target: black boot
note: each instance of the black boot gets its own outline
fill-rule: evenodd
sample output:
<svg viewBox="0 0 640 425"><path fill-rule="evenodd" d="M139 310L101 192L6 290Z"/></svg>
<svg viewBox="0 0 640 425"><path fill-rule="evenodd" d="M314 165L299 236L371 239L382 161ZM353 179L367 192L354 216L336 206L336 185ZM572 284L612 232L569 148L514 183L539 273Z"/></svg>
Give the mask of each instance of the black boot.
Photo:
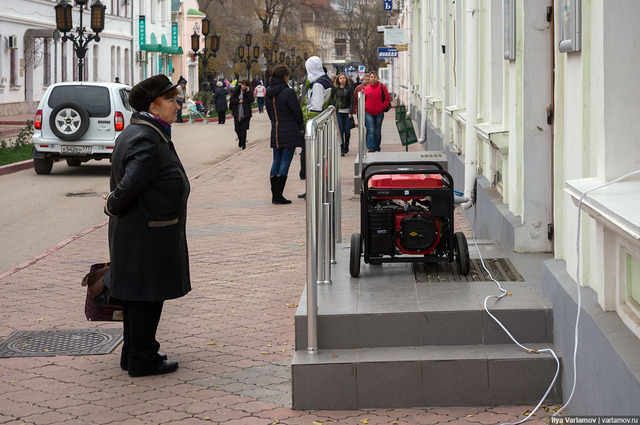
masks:
<svg viewBox="0 0 640 425"><path fill-rule="evenodd" d="M276 200L277 200L276 195L277 180L277 176L270 176L271 189L272 197L272 202L273 204L277 203Z"/></svg>
<svg viewBox="0 0 640 425"><path fill-rule="evenodd" d="M347 139L344 144L344 153L345 155L348 154L349 150L349 140Z"/></svg>
<svg viewBox="0 0 640 425"><path fill-rule="evenodd" d="M340 145L341 151L341 156L344 157L345 155L345 148L344 144L342 144Z"/></svg>
<svg viewBox="0 0 640 425"><path fill-rule="evenodd" d="M276 176L275 184L274 188L275 192L274 195L274 201L271 203L278 204L291 204L291 201L283 197L283 191L287 180L287 176Z"/></svg>

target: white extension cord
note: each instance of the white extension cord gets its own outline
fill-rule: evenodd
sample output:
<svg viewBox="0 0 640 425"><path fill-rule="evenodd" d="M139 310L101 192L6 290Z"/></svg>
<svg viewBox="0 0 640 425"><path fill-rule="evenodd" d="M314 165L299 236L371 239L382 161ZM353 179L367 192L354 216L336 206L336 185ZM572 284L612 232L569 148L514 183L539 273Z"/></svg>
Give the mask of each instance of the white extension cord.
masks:
<svg viewBox="0 0 640 425"><path fill-rule="evenodd" d="M640 169L622 176L610 182L596 186L585 191L578 200L578 218L576 246L577 262L576 271L577 303L577 312L574 333L573 370L573 383L571 393L567 400L552 416L553 418L565 409L572 399L576 388L577 379L577 371L576 364L579 336L578 332L581 307L580 258L581 205L586 194L592 191L603 188L635 175L640 174ZM516 425L521 424L529 420L540 407L553 387L559 374L560 368L560 362L555 352L551 349L545 349L537 350L528 348L517 341L501 322L488 310L487 301L491 298L500 299L507 295L507 292L493 276L486 266L477 244L475 237L476 209L474 209L474 224L472 230L472 234L474 245L481 261L483 268L502 293L499 295L491 295L486 297L484 301L484 306L485 310L494 321L501 327L514 343L529 353L538 353L547 352L551 353L556 361L557 369L553 379L550 385L538 404L527 417L518 422L501 424L504 425Z"/></svg>

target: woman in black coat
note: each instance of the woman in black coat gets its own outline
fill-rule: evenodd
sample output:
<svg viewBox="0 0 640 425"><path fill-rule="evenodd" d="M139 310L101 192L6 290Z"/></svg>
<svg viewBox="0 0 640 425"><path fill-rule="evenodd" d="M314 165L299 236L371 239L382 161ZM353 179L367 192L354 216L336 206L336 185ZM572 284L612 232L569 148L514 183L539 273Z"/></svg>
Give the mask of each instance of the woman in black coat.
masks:
<svg viewBox="0 0 640 425"><path fill-rule="evenodd" d="M302 110L294 90L288 86L289 76L289 69L283 65L277 65L273 69L269 86L266 91L266 109L271 122L271 146L273 150L273 161L270 174L272 197L272 204L288 204L292 202L283 197L283 191L287 180L288 172L296 147L302 147L304 141L303 132L303 117Z"/></svg>
<svg viewBox="0 0 640 425"><path fill-rule="evenodd" d="M229 93L224 87L222 81L217 81L217 87L212 98L212 102L215 106L215 109L218 115L218 124L225 124L226 116L226 112L228 108L227 101L227 96Z"/></svg>
<svg viewBox="0 0 640 425"><path fill-rule="evenodd" d="M159 353L159 345L155 337L164 301L184 296L191 290L186 235L186 211L190 185L184 169L170 139L170 125L176 121L179 106L176 100L177 89L165 75L156 75L133 86L128 102L137 111L132 116L130 124L117 139L112 158L110 183L111 193L106 197L105 212L110 216L109 225L110 271L105 281L114 297L124 301L124 342L120 365L132 376L152 375L173 372L178 368L178 362L166 360L166 355Z"/></svg>
<svg viewBox="0 0 640 425"><path fill-rule="evenodd" d="M254 96L248 80L243 80L240 86L235 89L230 99L229 104L233 114L235 131L238 137L238 144L241 149L245 149L246 147L247 132L252 114L252 105L254 101Z"/></svg>

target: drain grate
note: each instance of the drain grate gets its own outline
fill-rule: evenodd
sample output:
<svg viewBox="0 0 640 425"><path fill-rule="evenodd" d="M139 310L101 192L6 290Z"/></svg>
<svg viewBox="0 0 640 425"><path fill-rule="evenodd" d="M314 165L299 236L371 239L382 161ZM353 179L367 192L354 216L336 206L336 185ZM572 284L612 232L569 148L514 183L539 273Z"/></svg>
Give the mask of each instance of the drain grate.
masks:
<svg viewBox="0 0 640 425"><path fill-rule="evenodd" d="M453 281L472 282L490 281L490 278L483 268L479 259L471 259L471 264L470 273L465 276L460 274L455 263L442 262L438 263L414 263L413 268L416 282L449 282ZM495 279L501 282L522 282L524 280L508 258L490 258L484 260L487 267Z"/></svg>
<svg viewBox="0 0 640 425"><path fill-rule="evenodd" d="M107 329L86 329L64 330L15 331L0 344L0 358L13 357L43 357L65 355L90 355L109 354L122 340L122 329L114 328Z"/></svg>

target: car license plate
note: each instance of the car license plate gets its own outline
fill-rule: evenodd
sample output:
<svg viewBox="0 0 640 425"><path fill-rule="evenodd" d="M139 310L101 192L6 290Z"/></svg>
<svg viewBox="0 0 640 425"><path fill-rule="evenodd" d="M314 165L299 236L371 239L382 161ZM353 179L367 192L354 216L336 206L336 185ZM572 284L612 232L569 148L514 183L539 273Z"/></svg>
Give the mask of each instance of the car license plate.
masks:
<svg viewBox="0 0 640 425"><path fill-rule="evenodd" d="M90 154L91 152L91 146L76 146L64 145L62 146L61 147L61 153L66 154L79 154L77 155L86 154Z"/></svg>

